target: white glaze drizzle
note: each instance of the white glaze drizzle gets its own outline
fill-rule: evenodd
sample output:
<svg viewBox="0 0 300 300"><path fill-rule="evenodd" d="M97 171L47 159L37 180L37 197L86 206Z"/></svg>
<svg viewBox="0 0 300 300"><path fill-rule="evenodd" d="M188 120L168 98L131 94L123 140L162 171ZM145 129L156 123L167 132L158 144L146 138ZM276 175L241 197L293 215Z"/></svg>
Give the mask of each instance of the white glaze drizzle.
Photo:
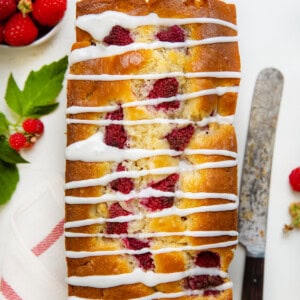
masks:
<svg viewBox="0 0 300 300"><path fill-rule="evenodd" d="M165 298L177 298L185 296L192 296L203 295L204 291L203 289L199 290L185 290L181 292L170 293L156 292L150 295L143 297L135 298L131 298L131 300L151 300ZM232 282L227 282L215 287L210 287L209 290L219 291L223 291L232 288L233 286ZM68 300L87 300L89 299L74 296L70 296L69 298L68 296Z"/></svg>
<svg viewBox="0 0 300 300"><path fill-rule="evenodd" d="M238 232L231 230L229 231L193 231L171 232L161 232L139 233L118 234L98 233L94 234L75 232L65 232L65 237L72 238L91 238L95 237L102 238L110 238L117 239L130 238L143 239L152 238L165 237L178 236L201 237L206 237L229 236L238 236Z"/></svg>
<svg viewBox="0 0 300 300"><path fill-rule="evenodd" d="M147 286L152 287L162 283L178 281L184 278L191 276L206 275L217 276L221 276L223 279L228 277L227 273L215 268L204 268L196 267L182 272L166 273L156 273L152 271L144 271L140 268L136 268L130 273L125 273L114 275L105 275L83 276L78 277L76 276L72 276L67 278L67 283L74 286L87 286L97 288L108 288L117 286L121 285L125 285L138 283L142 283Z"/></svg>
<svg viewBox="0 0 300 300"><path fill-rule="evenodd" d="M108 35L111 30L115 25L119 25L127 29L133 29L137 27L145 25L164 26L180 25L195 24L215 24L225 26L234 30L237 31L237 26L234 24L220 19L212 18L161 18L155 13L151 13L147 15L143 16L134 16L128 15L124 13L115 11L107 11L100 14L91 14L77 17L76 26L89 33L93 37L97 40L101 41L104 37Z"/></svg>
<svg viewBox="0 0 300 300"><path fill-rule="evenodd" d="M179 101L183 101L199 97L210 95L216 95L221 96L227 93L238 93L239 87L237 86L229 86L227 87L218 87L214 89L209 89L191 93L177 95L172 97L166 98L144 99L145 100L134 101L120 105L113 105L101 107L74 106L68 108L66 112L68 114L75 114L87 112L111 112L116 110L120 108L133 107L139 106L156 105L166 102Z"/></svg>
<svg viewBox="0 0 300 300"><path fill-rule="evenodd" d="M178 72L157 73L143 74L124 74L120 75L114 74L67 74L67 80L75 80L106 81L112 81L133 80L150 80L168 78L182 77L187 78L234 78L241 79L241 72L227 71L205 72L183 72L178 71Z"/></svg>
<svg viewBox="0 0 300 300"><path fill-rule="evenodd" d="M116 46L114 45L106 46L99 44L77 49L73 50L70 55L70 65L88 60L101 58L114 56L123 54L131 51L146 50L153 50L162 48L169 49L173 49L187 47L193 47L197 46L214 44L219 43L233 43L238 41L238 36L220 36L218 37L207 38L200 40L188 40L184 42L166 42L156 41L149 43L133 43L128 45L122 46Z"/></svg>
<svg viewBox="0 0 300 300"><path fill-rule="evenodd" d="M68 146L65 153L66 159L73 161L96 162L100 162L111 161L120 162L124 160L130 160L135 161L144 158L151 157L159 155L164 155L177 156L181 153L175 150L167 149L157 149L153 150L149 149L139 149L135 148L121 149L107 145L104 141L104 135L100 130L88 138L84 140L76 142ZM190 149L187 153L191 155L197 154L198 150ZM212 154L217 153L212 150L211 152ZM224 151L223 154L227 154ZM217 162L216 164L221 163Z"/></svg>
<svg viewBox="0 0 300 300"><path fill-rule="evenodd" d="M235 167L237 164L237 160L225 160L227 161L204 163L196 165L191 165L181 161L178 166L170 167L157 168L148 170L134 171L126 171L116 172L109 174L103 176L99 178L82 180L78 181L72 181L65 184L65 188L68 189L79 188L93 186L105 186L112 181L116 179L123 178L136 178L149 175L166 175L176 173L190 172L192 171L211 168L222 168ZM120 159L116 161L121 161Z"/></svg>
<svg viewBox="0 0 300 300"><path fill-rule="evenodd" d="M146 214L136 214L111 218L104 218L84 219L76 221L70 221L65 223L64 227L69 228L87 226L97 224L104 224L108 222L116 222L121 223L133 221L141 220L145 218L155 218L164 217L168 216L175 215L182 217L190 215L195 213L210 212L226 211L235 210L238 206L238 202L234 203L222 204L196 207L184 209L180 209L176 207L167 208L160 211Z"/></svg>
<svg viewBox="0 0 300 300"><path fill-rule="evenodd" d="M145 248L138 250L125 249L117 250L113 250L91 251L66 251L66 256L69 258L79 259L80 258L100 256L123 255L138 255L148 253L154 255L172 252L193 251L200 251L215 248L223 248L233 246L237 244L237 239L232 241L222 242L218 243L201 245L197 246L191 246L169 247L157 249Z"/></svg>
<svg viewBox="0 0 300 300"><path fill-rule="evenodd" d="M119 192L113 193L105 193L104 195L97 197L82 197L66 196L64 201L68 204L95 204L102 203L110 201L116 201L123 202L135 198L163 197L170 197L192 199L196 200L205 199L214 199L216 198L223 199L235 202L238 201L238 197L234 194L220 193L209 193L201 192L199 193L185 192L177 190L174 192L170 192L162 191L148 187L138 192L136 191L132 191L128 194L124 194Z"/></svg>

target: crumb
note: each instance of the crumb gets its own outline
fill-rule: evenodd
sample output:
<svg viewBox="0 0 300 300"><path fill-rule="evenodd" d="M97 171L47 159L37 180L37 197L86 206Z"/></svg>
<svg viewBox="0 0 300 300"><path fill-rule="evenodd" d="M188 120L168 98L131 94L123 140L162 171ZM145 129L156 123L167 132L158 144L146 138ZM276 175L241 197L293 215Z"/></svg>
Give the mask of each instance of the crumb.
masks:
<svg viewBox="0 0 300 300"><path fill-rule="evenodd" d="M300 202L292 202L289 207L289 212L292 220L290 225L284 225L283 231L286 233L296 228L300 228Z"/></svg>

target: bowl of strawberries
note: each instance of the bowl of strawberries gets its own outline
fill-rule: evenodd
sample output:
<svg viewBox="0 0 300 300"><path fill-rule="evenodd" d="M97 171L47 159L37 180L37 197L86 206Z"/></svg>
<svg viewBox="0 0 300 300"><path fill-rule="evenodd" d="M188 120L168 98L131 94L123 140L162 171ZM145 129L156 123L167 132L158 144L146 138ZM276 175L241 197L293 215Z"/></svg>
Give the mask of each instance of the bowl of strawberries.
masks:
<svg viewBox="0 0 300 300"><path fill-rule="evenodd" d="M50 37L53 36L58 29L61 21L65 13L67 5L67 0L0 0L0 47L19 47L31 45L37 45L42 43Z"/></svg>

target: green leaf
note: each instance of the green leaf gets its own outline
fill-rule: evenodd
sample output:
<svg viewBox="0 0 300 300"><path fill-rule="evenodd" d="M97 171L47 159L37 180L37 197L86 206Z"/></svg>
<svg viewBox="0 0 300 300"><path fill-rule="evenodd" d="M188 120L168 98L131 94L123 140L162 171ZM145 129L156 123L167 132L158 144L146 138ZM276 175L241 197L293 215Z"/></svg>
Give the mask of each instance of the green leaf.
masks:
<svg viewBox="0 0 300 300"><path fill-rule="evenodd" d="M41 106L34 106L29 112L28 110L28 114L32 117L38 118L44 115L46 115L52 112L58 107L59 103L56 103L58 102L52 104Z"/></svg>
<svg viewBox="0 0 300 300"><path fill-rule="evenodd" d="M45 106L56 103L56 99L60 92L63 86L63 82L65 73L67 69L68 63L67 55L60 60L44 66L38 71L31 71L25 83L25 86L23 91L22 116L25 117L32 116L32 112L35 107Z"/></svg>
<svg viewBox="0 0 300 300"><path fill-rule="evenodd" d="M44 66L37 71L31 71L25 82L24 89L20 90L12 74L10 75L7 86L5 98L7 105L16 113L23 117L31 117L35 115L43 115L53 111L56 107L52 106L47 108L45 107L56 103L56 99L62 89L63 85L64 76L68 66L68 62L67 55L60 60ZM40 113L33 113L40 110ZM44 109L39 108L44 106Z"/></svg>
<svg viewBox="0 0 300 300"><path fill-rule="evenodd" d="M0 135L4 135L8 134L9 123L7 119L3 113L1 111L0 113Z"/></svg>
<svg viewBox="0 0 300 300"><path fill-rule="evenodd" d="M23 163L27 163L27 161L15 150L10 147L8 142L5 140L0 140L0 160L5 161L3 162L14 164Z"/></svg>
<svg viewBox="0 0 300 300"><path fill-rule="evenodd" d="M18 170L15 164L10 164L0 160L0 185L1 189L0 198L0 205L2 205L9 201L16 188L17 184L19 180L19 175Z"/></svg>
<svg viewBox="0 0 300 300"><path fill-rule="evenodd" d="M16 82L12 74L10 74L8 81L6 90L5 99L7 104L10 108L11 110L20 115L24 114L23 113L23 104L24 100L23 99L23 95Z"/></svg>

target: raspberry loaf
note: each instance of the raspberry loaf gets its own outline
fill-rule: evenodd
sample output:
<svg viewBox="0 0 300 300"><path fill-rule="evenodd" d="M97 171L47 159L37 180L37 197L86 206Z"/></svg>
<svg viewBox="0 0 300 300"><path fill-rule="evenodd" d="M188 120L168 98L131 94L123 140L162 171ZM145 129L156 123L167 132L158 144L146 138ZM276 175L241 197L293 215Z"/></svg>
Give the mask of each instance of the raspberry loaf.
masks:
<svg viewBox="0 0 300 300"><path fill-rule="evenodd" d="M236 104L240 73L235 6L218 0L82 0L77 2L76 42L70 56L70 73L68 77L68 87L66 171L66 250L68 270L69 299L104 299L108 300L141 299L232 299L232 284L227 273L237 242L237 162L235 130L232 125Z"/></svg>

